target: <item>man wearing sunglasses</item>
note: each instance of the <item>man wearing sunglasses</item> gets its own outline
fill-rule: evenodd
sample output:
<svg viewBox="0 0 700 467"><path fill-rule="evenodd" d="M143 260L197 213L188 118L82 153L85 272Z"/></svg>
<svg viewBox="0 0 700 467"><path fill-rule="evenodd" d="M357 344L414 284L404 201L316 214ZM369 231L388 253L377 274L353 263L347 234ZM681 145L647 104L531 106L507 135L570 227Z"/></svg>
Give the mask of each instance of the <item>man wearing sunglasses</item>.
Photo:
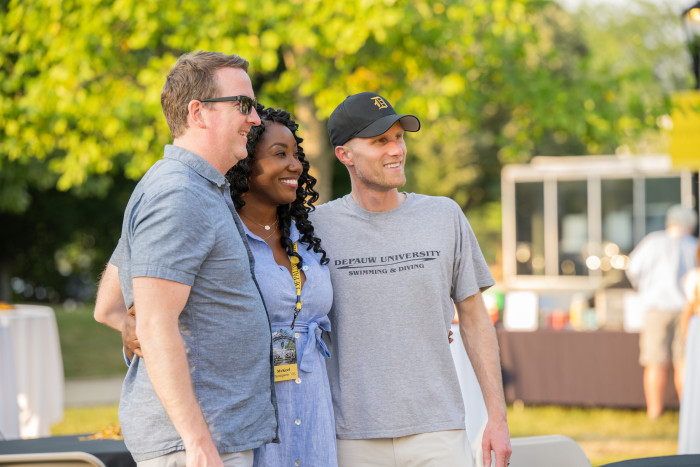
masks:
<svg viewBox="0 0 700 467"><path fill-rule="evenodd" d="M251 466L253 448L278 439L271 356L271 338L267 314L253 275L252 258L244 239L243 228L232 203L225 173L246 155L247 134L252 126L260 124L245 58L206 51L182 55L172 69L160 94L163 111L174 140L165 147L163 159L154 164L137 185L126 208L121 238L101 280L95 307L95 319L120 331L127 306L138 309L137 332L144 358L135 357L127 372L120 399L119 417L126 444L140 466L198 465Z"/></svg>

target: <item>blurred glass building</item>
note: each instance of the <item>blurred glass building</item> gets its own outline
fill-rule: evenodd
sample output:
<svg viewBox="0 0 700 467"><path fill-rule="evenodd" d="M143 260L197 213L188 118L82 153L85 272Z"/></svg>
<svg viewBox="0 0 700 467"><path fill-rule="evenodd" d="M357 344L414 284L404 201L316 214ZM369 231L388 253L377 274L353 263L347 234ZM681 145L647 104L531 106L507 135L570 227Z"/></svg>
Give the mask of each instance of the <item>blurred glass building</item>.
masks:
<svg viewBox="0 0 700 467"><path fill-rule="evenodd" d="M573 306L589 308L573 302L587 302L596 316L589 319L587 328L605 327L618 329L623 327L623 294L627 285L624 273L630 252L647 233L665 228L666 210L674 204L694 205L691 171L673 168L670 157L663 155L644 156L596 156L536 157L528 164L507 165L502 172L503 244L503 287L505 292L530 291L538 296L537 304L540 323L554 310L570 310ZM580 322L571 322L576 327L586 327Z"/></svg>

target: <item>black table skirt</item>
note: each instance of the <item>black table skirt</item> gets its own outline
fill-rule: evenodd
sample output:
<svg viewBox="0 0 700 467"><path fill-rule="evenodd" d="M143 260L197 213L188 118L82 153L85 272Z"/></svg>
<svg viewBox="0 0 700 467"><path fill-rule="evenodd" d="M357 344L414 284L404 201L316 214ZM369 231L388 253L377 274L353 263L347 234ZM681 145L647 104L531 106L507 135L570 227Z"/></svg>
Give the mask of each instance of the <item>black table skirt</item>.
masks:
<svg viewBox="0 0 700 467"><path fill-rule="evenodd" d="M10 440L0 441L0 454L46 453L79 451L91 454L98 458L108 467L135 467L136 464L123 441L104 439L80 441L78 436L57 436L55 437L41 438L22 440Z"/></svg>
<svg viewBox="0 0 700 467"><path fill-rule="evenodd" d="M638 364L639 348L639 333L607 331L538 330L531 332L510 332L498 327L497 332L500 349L506 400L510 403L519 400L527 404L630 408L642 408L646 406L643 391L643 368ZM673 383L673 378L671 373L668 379L665 401L666 408L679 408L679 402Z"/></svg>

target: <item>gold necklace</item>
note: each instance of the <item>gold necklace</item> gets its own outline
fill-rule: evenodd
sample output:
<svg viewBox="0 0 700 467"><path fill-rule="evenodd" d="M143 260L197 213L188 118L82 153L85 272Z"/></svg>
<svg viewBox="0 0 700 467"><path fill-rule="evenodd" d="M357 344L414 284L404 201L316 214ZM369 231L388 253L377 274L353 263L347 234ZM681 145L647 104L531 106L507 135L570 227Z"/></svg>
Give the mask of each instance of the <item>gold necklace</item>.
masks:
<svg viewBox="0 0 700 467"><path fill-rule="evenodd" d="M252 219L247 216L246 216L241 213L238 213L243 217L244 217L250 221L263 228L267 231L270 231L272 227L276 226L278 222L278 221L277 217L274 222L270 225L264 225L259 223Z"/></svg>
<svg viewBox="0 0 700 467"><path fill-rule="evenodd" d="M239 212L239 215L244 218L270 232L267 236L263 237L262 235L257 234L263 241L267 242L279 229L272 229L270 225L266 225L260 224ZM278 220L276 219L272 226L272 227L277 226ZM252 231L249 226L248 228Z"/></svg>
<svg viewBox="0 0 700 467"><path fill-rule="evenodd" d="M270 234L265 237L261 237L265 242L273 236L277 231L275 228Z"/></svg>

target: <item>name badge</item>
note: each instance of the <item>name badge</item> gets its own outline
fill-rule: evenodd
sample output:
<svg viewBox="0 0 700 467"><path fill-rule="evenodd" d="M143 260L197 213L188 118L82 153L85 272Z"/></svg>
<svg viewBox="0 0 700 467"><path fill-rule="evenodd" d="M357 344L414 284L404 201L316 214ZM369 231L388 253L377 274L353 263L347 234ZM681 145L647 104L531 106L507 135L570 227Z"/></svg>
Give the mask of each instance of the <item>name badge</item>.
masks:
<svg viewBox="0 0 700 467"><path fill-rule="evenodd" d="M293 330L289 328L280 329L272 333L273 358L274 368L274 382L296 379L298 375L296 348L296 343Z"/></svg>

